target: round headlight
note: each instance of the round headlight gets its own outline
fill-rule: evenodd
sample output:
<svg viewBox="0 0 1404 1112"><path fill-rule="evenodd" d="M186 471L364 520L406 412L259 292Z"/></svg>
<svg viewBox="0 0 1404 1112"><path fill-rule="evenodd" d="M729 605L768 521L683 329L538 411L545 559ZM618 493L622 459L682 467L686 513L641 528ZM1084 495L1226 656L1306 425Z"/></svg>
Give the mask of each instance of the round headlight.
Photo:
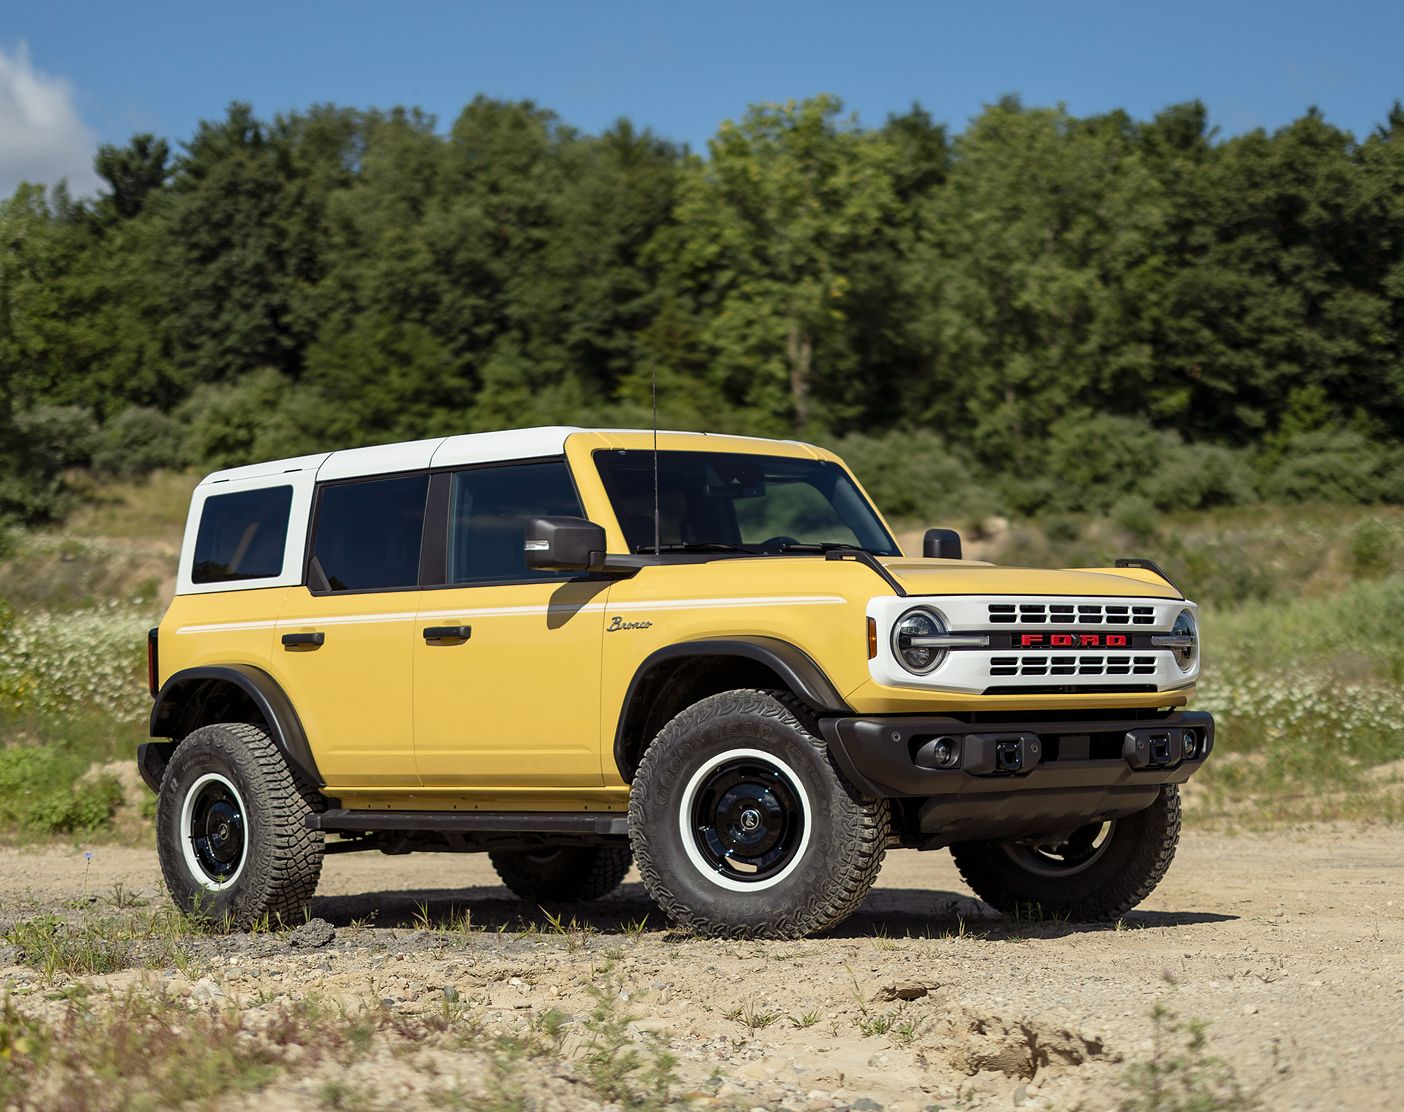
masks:
<svg viewBox="0 0 1404 1112"><path fill-rule="evenodd" d="M1198 650L1197 627L1193 616L1189 610L1183 610L1178 615L1172 629L1172 636L1180 639L1179 643L1171 650L1181 670L1185 672L1191 671L1197 662Z"/></svg>
<svg viewBox="0 0 1404 1112"><path fill-rule="evenodd" d="M892 633L892 649L898 661L909 671L916 674L927 674L940 665L947 655L947 648L921 644L923 640L943 635L947 632L947 627L939 614L929 608L918 608L905 612L894 625Z"/></svg>

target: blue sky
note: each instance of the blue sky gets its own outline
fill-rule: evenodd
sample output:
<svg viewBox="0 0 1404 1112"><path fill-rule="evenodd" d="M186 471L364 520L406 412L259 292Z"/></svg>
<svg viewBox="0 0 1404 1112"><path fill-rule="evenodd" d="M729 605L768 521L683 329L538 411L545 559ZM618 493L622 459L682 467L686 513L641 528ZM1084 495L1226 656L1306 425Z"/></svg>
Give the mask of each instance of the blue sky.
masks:
<svg viewBox="0 0 1404 1112"><path fill-rule="evenodd" d="M1012 91L1031 104L1063 103L1080 115L1122 106L1140 118L1181 100L1203 98L1223 134L1282 125L1315 103L1331 121L1362 136L1383 119L1395 97L1404 97L1404 4L1397 0L1176 3L957 3L716 0L691 5L625 2L435 3L291 0L236 3L0 0L0 191L8 193L20 177L47 180L65 174L81 192L94 186L88 162L97 142L120 142L145 129L180 141L200 119L220 116L231 99L247 99L264 115L326 101L359 106L420 105L446 124L475 93L536 100L581 130L596 131L622 115L702 151L718 123L756 102L835 92L868 123L918 102L957 130L984 104Z"/></svg>

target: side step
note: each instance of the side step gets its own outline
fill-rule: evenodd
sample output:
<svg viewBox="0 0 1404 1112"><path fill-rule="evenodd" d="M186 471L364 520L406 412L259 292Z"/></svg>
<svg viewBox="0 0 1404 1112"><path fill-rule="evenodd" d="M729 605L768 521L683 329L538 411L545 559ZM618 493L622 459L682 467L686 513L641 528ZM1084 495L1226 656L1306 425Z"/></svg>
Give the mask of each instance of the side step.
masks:
<svg viewBox="0 0 1404 1112"><path fill-rule="evenodd" d="M306 817L308 829L333 832L414 831L526 833L535 834L579 834L613 836L626 836L628 832L627 818L624 814L558 812L484 812L384 811L333 809Z"/></svg>

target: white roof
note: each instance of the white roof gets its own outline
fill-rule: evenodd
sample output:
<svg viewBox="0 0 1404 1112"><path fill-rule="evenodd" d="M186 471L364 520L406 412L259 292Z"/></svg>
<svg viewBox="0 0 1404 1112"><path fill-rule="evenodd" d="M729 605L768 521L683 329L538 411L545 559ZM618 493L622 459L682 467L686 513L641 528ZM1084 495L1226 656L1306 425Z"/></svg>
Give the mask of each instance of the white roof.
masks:
<svg viewBox="0 0 1404 1112"><path fill-rule="evenodd" d="M200 486L300 472L313 472L318 481L418 470L430 467L454 466L562 455L567 437L579 432L648 432L652 430L590 429L574 426L550 426L486 432L341 450L265 462L213 472L202 479ZM704 436L709 434L659 430L660 434Z"/></svg>

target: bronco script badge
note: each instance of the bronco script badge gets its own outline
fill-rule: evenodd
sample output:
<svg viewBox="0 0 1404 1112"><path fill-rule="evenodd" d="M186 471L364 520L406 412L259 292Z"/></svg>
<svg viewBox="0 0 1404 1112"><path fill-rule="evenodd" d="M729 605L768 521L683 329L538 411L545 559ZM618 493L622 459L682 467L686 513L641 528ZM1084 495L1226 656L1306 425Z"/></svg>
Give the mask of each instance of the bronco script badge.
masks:
<svg viewBox="0 0 1404 1112"><path fill-rule="evenodd" d="M625 630L645 629L650 628L654 624L650 621L644 620L628 622L616 615L611 619L610 623L606 628L606 632L615 632Z"/></svg>

